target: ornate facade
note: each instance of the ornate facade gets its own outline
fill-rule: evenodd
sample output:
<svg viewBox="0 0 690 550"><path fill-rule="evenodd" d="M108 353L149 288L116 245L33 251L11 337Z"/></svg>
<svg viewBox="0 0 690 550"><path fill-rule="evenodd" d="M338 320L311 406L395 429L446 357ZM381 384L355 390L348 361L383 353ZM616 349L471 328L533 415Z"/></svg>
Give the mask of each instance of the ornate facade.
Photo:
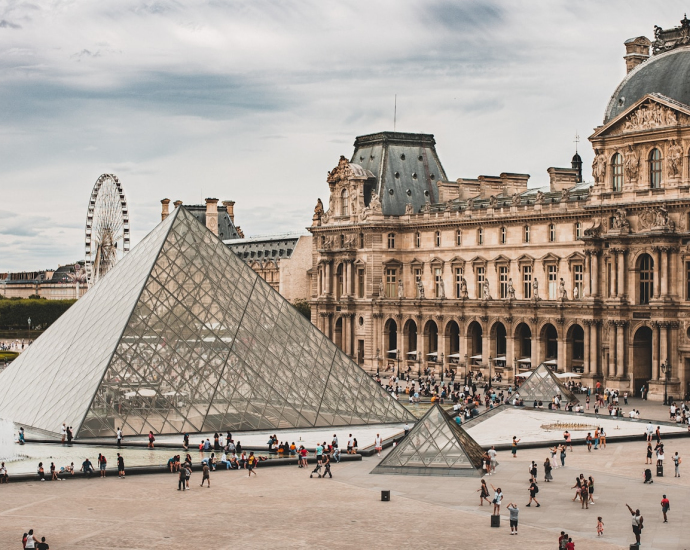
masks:
<svg viewBox="0 0 690 550"><path fill-rule="evenodd" d="M595 153L591 182L582 182L582 161L576 153L571 168L548 168L549 186L528 189L528 175L512 173L451 181L446 177L435 150L433 136L387 132L356 138L352 159L342 158L327 177L331 197L326 210L319 199L314 213L311 282L312 321L339 346L367 369L423 370L449 368L511 375L544 362L561 371L581 372L584 382L635 392L647 384L651 400L663 398L665 382L670 396L684 397L690 381L690 93L682 83L690 76L690 50L683 37L690 26L685 19L677 29L655 29L655 42L640 37L626 41L628 74L609 101L604 121L589 138Z"/></svg>

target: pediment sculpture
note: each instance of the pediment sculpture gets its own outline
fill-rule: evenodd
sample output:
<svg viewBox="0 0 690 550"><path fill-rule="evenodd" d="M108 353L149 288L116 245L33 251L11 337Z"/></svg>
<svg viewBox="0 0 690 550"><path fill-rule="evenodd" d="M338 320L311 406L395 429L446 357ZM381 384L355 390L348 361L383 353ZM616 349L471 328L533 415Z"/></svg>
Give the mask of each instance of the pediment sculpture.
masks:
<svg viewBox="0 0 690 550"><path fill-rule="evenodd" d="M677 117L675 112L671 109L656 103L649 103L640 107L627 116L624 123L623 131L627 132L654 129L662 127L673 126L677 124Z"/></svg>

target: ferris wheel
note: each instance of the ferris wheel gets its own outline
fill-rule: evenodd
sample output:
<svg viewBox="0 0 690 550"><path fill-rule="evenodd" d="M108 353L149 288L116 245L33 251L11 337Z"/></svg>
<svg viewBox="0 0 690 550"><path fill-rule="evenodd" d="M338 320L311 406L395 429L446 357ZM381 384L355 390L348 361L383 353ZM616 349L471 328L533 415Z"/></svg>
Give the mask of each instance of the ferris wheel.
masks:
<svg viewBox="0 0 690 550"><path fill-rule="evenodd" d="M130 233L128 207L124 192L117 177L113 174L103 174L97 180L91 193L87 214L85 238L85 262L86 272L89 288L93 285L111 269L115 264L130 249Z"/></svg>

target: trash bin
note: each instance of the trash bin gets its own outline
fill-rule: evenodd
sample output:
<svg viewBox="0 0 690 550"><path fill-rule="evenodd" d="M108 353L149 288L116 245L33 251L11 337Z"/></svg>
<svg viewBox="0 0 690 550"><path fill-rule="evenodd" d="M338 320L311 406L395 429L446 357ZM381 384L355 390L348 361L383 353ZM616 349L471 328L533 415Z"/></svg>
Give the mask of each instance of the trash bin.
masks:
<svg viewBox="0 0 690 550"><path fill-rule="evenodd" d="M656 468L656 476L659 477L663 477L664 473L663 472L663 464L658 464Z"/></svg>
<svg viewBox="0 0 690 550"><path fill-rule="evenodd" d="M496 528L500 527L500 515L491 515L491 528L496 527Z"/></svg>
<svg viewBox="0 0 690 550"><path fill-rule="evenodd" d="M390 491L388 490L382 490L381 493L381 501L385 501L384 502L390 501Z"/></svg>

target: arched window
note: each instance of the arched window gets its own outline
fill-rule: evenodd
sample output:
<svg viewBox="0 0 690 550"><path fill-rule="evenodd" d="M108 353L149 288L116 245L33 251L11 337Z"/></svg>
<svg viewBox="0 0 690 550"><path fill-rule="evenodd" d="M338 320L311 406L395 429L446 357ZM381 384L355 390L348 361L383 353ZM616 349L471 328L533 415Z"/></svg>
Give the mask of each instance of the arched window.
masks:
<svg viewBox="0 0 690 550"><path fill-rule="evenodd" d="M388 250L389 249L394 249L395 247L395 234L393 233L389 233L387 237Z"/></svg>
<svg viewBox="0 0 690 550"><path fill-rule="evenodd" d="M660 188L662 183L662 159L660 150L656 148L649 153L649 179L651 188Z"/></svg>
<svg viewBox="0 0 690 550"><path fill-rule="evenodd" d="M556 238L556 229L554 224L550 224L549 227L549 241L551 242L555 242Z"/></svg>
<svg viewBox="0 0 690 550"><path fill-rule="evenodd" d="M653 269L654 265L653 260L649 254L643 254L639 260L639 304L648 304L653 295L654 290L653 289L654 282L653 277Z"/></svg>
<svg viewBox="0 0 690 550"><path fill-rule="evenodd" d="M347 189L343 189L341 193L341 216L349 216L348 199L348 191Z"/></svg>
<svg viewBox="0 0 690 550"><path fill-rule="evenodd" d="M479 245L483 245L484 243L484 232L483 228L479 228L477 231L477 242Z"/></svg>
<svg viewBox="0 0 690 550"><path fill-rule="evenodd" d="M416 248L420 248L421 244L421 236L420 232L416 232L415 237L415 246Z"/></svg>
<svg viewBox="0 0 690 550"><path fill-rule="evenodd" d="M440 231L436 231L435 234L435 245L436 247L440 247L441 245L441 235Z"/></svg>
<svg viewBox="0 0 690 550"><path fill-rule="evenodd" d="M621 192L623 189L623 161L621 153L616 153L613 157L611 162L612 168L612 186L614 192Z"/></svg>
<svg viewBox="0 0 690 550"><path fill-rule="evenodd" d="M500 230L500 243L502 244L506 244L506 229L505 227L501 227Z"/></svg>
<svg viewBox="0 0 690 550"><path fill-rule="evenodd" d="M524 226L523 231L523 239L525 243L529 243L530 241L530 227L528 226Z"/></svg>
<svg viewBox="0 0 690 550"><path fill-rule="evenodd" d="M456 232L456 244L457 246L461 246L462 244L462 230L460 229L459 228Z"/></svg>

